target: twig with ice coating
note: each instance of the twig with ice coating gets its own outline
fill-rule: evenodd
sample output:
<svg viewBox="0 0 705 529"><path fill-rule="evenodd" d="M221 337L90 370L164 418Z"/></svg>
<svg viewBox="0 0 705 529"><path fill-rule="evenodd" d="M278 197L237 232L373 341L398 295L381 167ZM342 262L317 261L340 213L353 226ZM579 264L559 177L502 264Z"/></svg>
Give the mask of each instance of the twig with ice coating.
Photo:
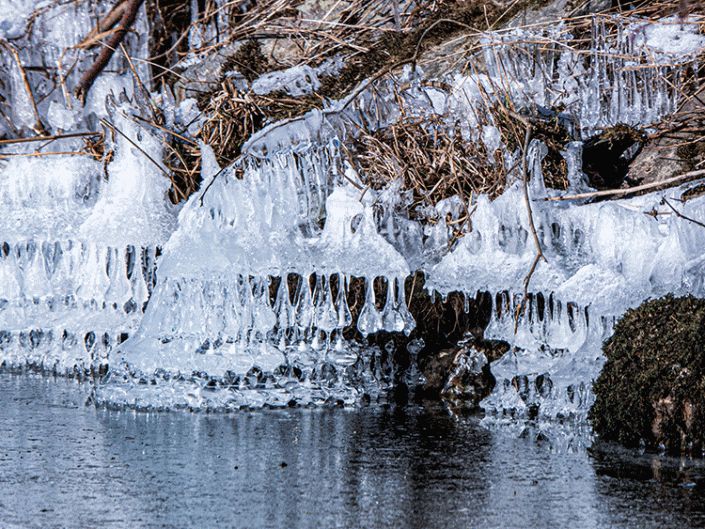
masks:
<svg viewBox="0 0 705 529"><path fill-rule="evenodd" d="M3 46L11 52L15 59L20 73L29 99L36 118L36 124L31 128L39 135L45 135L47 131L40 117L27 74L21 63L19 54L15 48L5 41L0 41Z"/></svg>
<svg viewBox="0 0 705 529"><path fill-rule="evenodd" d="M705 177L705 169L701 170L693 171L661 181L628 188L605 190L587 193L583 193L574 195L549 197L542 199L545 201L553 201L574 200L586 198L599 197L618 195L631 194L637 192L669 185L688 180L692 180L701 179L698 177Z"/></svg>
<svg viewBox="0 0 705 529"><path fill-rule="evenodd" d="M524 281L524 293L521 305L517 309L515 316L515 324L514 333L517 334L520 314L524 311L528 293L528 286L536 267L541 259L547 262L546 258L543 253L542 249L535 227L528 192L528 179L527 156L533 125L527 120L518 114L514 116L525 124L526 130L522 156L522 166L523 192L525 200L530 228L537 248L537 252L529 272ZM513 115L517 113L509 111Z"/></svg>

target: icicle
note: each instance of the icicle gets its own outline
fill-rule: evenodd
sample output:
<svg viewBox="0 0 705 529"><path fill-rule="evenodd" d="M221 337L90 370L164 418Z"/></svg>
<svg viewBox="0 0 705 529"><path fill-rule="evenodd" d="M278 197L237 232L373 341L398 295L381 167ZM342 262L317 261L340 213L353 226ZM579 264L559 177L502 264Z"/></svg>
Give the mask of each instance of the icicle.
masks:
<svg viewBox="0 0 705 529"><path fill-rule="evenodd" d="M302 276L298 292L296 307L296 316L297 326L300 332L305 332L312 326L313 314L314 310L309 282L309 278Z"/></svg>
<svg viewBox="0 0 705 529"><path fill-rule="evenodd" d="M312 325L329 333L331 331L337 327L338 316L332 301L332 294L330 288L330 281L320 273L316 275L315 303L314 316Z"/></svg>
<svg viewBox="0 0 705 529"><path fill-rule="evenodd" d="M97 244L88 244L82 246L82 261L81 265L83 277L81 282L81 286L77 289L77 296L86 300L95 299L95 300L102 299L109 286L109 279L107 275L107 250L103 246L99 249Z"/></svg>
<svg viewBox="0 0 705 529"><path fill-rule="evenodd" d="M105 301L111 304L115 304L117 308L121 308L131 299L132 289L126 273L127 269L127 265L125 259L125 252L117 248L108 248L108 274L110 285L105 294Z"/></svg>
<svg viewBox="0 0 705 529"><path fill-rule="evenodd" d="M358 329L361 333L365 337L378 331L383 328L382 316L376 308L375 300L375 296L373 284L373 279L367 279L366 297L364 305L358 318Z"/></svg>
<svg viewBox="0 0 705 529"><path fill-rule="evenodd" d="M320 350L322 346L321 342L319 338L319 332L315 330L313 332L313 337L311 341L310 346L314 351L318 351Z"/></svg>
<svg viewBox="0 0 705 529"><path fill-rule="evenodd" d="M270 304L269 291L269 286L270 280L268 276L264 278L255 278L252 285L253 289L253 328L265 335L275 327L277 319Z"/></svg>
<svg viewBox="0 0 705 529"><path fill-rule="evenodd" d="M253 307L253 300L252 291L248 278L238 275L238 279L236 284L238 295L238 300L239 304L238 311L238 318L241 324L243 330L252 328L254 324Z"/></svg>
<svg viewBox="0 0 705 529"><path fill-rule="evenodd" d="M339 353L343 352L345 349L345 347L343 338L342 331L338 331L335 344L335 351Z"/></svg>
<svg viewBox="0 0 705 529"><path fill-rule="evenodd" d="M338 275L338 293L336 302L338 319L337 326L338 329L342 329L349 326L352 322L352 317L348 305L346 297L347 285L347 278L344 274L340 273ZM342 339L342 333L339 334L339 339Z"/></svg>
<svg viewBox="0 0 705 529"><path fill-rule="evenodd" d="M385 305L381 314L382 320L382 328L388 332L400 332L404 330L404 323L398 310L398 303L396 300L394 279L387 278L387 292Z"/></svg>
<svg viewBox="0 0 705 529"><path fill-rule="evenodd" d="M224 324L225 332L236 340L242 327L239 317L239 297L237 287L232 285L223 286L223 302Z"/></svg>
<svg viewBox="0 0 705 529"><path fill-rule="evenodd" d="M403 331L406 336L409 336L416 326L415 320L408 309L404 285L404 278L396 278L396 292L395 299L396 309L403 323Z"/></svg>
<svg viewBox="0 0 705 529"><path fill-rule="evenodd" d="M20 297L21 293L21 288L20 284L21 276L21 272L18 266L16 258L16 252L11 250L7 243L3 243L0 247L0 299L16 299Z"/></svg>
<svg viewBox="0 0 705 529"><path fill-rule="evenodd" d="M277 325L281 332L287 329L294 326L296 322L296 315L290 300L290 295L287 276L285 273L281 278L275 302L274 309L277 319Z"/></svg>

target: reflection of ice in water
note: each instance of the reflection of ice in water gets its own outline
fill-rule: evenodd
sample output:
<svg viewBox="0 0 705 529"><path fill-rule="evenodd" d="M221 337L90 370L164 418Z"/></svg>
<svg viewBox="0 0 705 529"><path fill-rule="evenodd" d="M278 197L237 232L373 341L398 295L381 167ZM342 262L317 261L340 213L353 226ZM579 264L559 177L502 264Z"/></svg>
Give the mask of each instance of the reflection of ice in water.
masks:
<svg viewBox="0 0 705 529"><path fill-rule="evenodd" d="M380 363L381 352L344 341L341 330L352 323L347 297L351 278L364 278L365 295L356 326L364 336L383 330L408 333L415 327L403 291L404 280L415 268L427 272L426 287L440 293L489 291L493 297L492 319L485 337L508 340L515 348L492 366L499 383L485 404L490 411L582 417L590 402L590 383L602 367L601 342L611 333L616 317L645 298L671 292L703 296L704 255L699 227L673 215L645 216L654 209L666 213L659 200L676 192L584 205L543 201L555 192L544 189L540 163L546 147L533 141L529 157L533 218L547 262L540 262L531 280L529 299L517 321L524 281L536 253L517 173L512 173L505 193L492 202L485 196L473 197L472 229L450 252L438 251L448 245L448 228L441 222L424 228L399 213L407 205L399 181L378 192L358 189L360 178L341 156L341 143L359 127L383 128L399 117L398 96L390 81L372 90L368 85L327 109L266 128L248 141L239 160L221 171L210 148L202 145L202 188L178 209L165 200L169 183L162 172L163 146L157 133L136 124L130 104L109 105L109 115L90 100L86 110L71 112L49 97L45 109L50 127L71 128L103 116L132 140L115 135L115 159L107 166L107 183L101 166L87 158L11 159L0 174L1 227L0 280L0 359L13 367L28 363L62 372L110 363L111 377L97 390L98 401L148 407L233 407L357 400L363 392L378 394L389 382L389 366ZM489 124L477 129L475 109L502 87L518 106L564 104L579 137L614 122L647 123L675 107L675 91L662 81L672 67L632 69L629 57L661 56L650 34L672 26L624 27L617 40L618 62L602 60L609 48L599 18L593 28L594 54L578 55L564 46L571 37L558 31L540 35L521 31L487 36L487 72L479 76L454 76L451 91L422 86L409 69L404 75L410 87L401 93L407 107L421 114L439 114L491 150L504 148L497 128ZM168 126L193 121L195 109L189 100L177 108L167 92L160 99ZM576 142L566 152L571 190L585 189ZM679 206L688 217L704 218L705 201L696 198ZM464 208L457 196L435 206L439 219ZM515 163L519 153L505 153L506 161ZM260 81L270 89L276 75ZM114 82L129 87L124 78L113 77ZM22 100L19 83L12 96Z"/></svg>

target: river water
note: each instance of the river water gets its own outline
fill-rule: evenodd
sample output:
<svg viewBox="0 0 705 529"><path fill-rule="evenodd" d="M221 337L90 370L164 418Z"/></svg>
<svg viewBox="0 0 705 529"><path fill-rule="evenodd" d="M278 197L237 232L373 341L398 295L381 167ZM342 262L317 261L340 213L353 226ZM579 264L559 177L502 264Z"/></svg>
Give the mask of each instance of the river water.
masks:
<svg viewBox="0 0 705 529"><path fill-rule="evenodd" d="M0 385L0 528L111 527L334 528L477 528L705 527L705 469L701 462L615 449L557 450L551 442L532 435L518 437L501 428L485 429L477 417L456 418L442 407L259 410L222 414L179 412L154 413L100 409L86 404L91 388L89 384L34 375L1 374Z"/></svg>

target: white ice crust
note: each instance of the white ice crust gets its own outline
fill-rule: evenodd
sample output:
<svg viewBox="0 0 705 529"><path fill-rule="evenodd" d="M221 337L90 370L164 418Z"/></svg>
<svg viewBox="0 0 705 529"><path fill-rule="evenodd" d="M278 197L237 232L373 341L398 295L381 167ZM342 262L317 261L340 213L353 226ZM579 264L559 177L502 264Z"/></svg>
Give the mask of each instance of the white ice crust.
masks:
<svg viewBox="0 0 705 529"><path fill-rule="evenodd" d="M521 29L484 36L486 72L478 75L454 75L445 80L450 90L424 85L409 67L398 81L364 82L345 99L295 119L270 124L243 145L243 155L229 167L220 168L210 147L202 144L202 186L182 205L169 204L164 135L139 121L133 79L114 72L99 77L84 108L70 105L58 92L46 96L38 111L54 132L76 130L104 119L111 130L114 159L106 167L87 156L10 157L0 170L0 361L10 365L30 364L63 372L110 362L112 381L97 393L100 401L147 407L285 405L292 394L301 404L350 397L390 380L367 351L342 337L352 318L345 293L353 278L364 278L365 294L356 328L364 337L381 330L410 333L415 326L404 290L404 280L416 269L426 273L426 288L443 296L457 290L472 298L479 291L492 294L492 319L484 337L509 341L513 349L491 366L499 384L483 405L498 414L539 404L545 416L583 416L591 401L590 386L604 362L600 348L619 316L645 299L668 294L705 296L705 249L702 227L687 219L705 220L705 197L680 202L682 187L635 198L594 202L545 200L558 194L544 187L540 166L546 147L534 140L528 156L528 194L537 237L544 254L530 278L524 304L525 281L537 254L519 170L510 171L505 192L492 202L487 196L453 197L418 210L436 222L423 226L402 213L412 201L399 180L380 190L367 189L341 153L343 143L361 128L380 130L395 122L403 111L435 116L490 152L501 150L507 166L520 167L520 152L509 152L496 125L477 122L488 101L509 97L517 109L566 106L559 116L579 139L618 122L645 126L676 108L678 94L662 77L705 45L694 20L635 21L621 29L617 41L606 45L595 22L595 53L588 58L559 46L547 55L540 39L552 45L573 38L560 26L535 34ZM341 68L338 60L316 69L301 66L257 78L251 87L257 94L283 89L296 96L320 87L319 77ZM36 125L36 116L13 58L5 55L14 126L25 131ZM168 128L182 123L184 134L195 134L201 121L194 100L176 106L167 92L151 95L161 105ZM15 39L36 2L0 0L0 37ZM62 46L73 46L90 19L85 13L70 23L67 35L47 26L45 59ZM570 193L586 191L579 141L566 147ZM215 380L228 390L211 398L202 384ZM455 245L445 218L467 232ZM653 58L661 69L633 68ZM66 21L76 13L58 10L51 15ZM145 43L136 41L133 51L146 53ZM460 211L471 211L470 220L461 222ZM192 33L192 42L208 36ZM26 147L2 148L16 153Z"/></svg>

